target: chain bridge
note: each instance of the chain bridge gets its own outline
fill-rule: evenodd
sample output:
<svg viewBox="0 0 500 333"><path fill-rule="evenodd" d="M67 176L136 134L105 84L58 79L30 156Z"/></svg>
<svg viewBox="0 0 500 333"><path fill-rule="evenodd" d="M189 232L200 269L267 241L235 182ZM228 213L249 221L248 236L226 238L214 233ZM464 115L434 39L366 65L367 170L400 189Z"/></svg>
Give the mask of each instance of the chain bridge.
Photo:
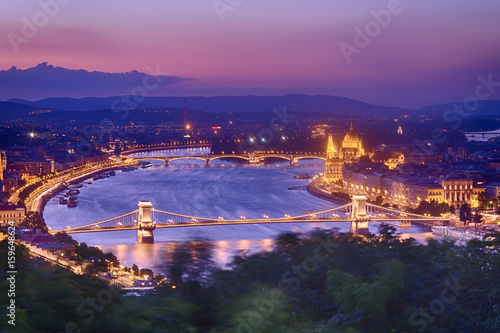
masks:
<svg viewBox="0 0 500 333"><path fill-rule="evenodd" d="M138 209L122 215L93 223L57 230L51 230L52 235L62 231L69 234L79 233L102 232L125 230L137 230L137 242L154 243L153 231L157 228L164 228L221 225L280 223L306 223L329 222L351 222L350 232L355 233L368 233L368 222L385 222L393 224L401 228L411 228L411 222L419 221L439 224L450 219L445 217L432 217L409 213L368 203L365 196L353 196L351 203L323 211L295 216L286 216L279 218L272 218L266 217L255 219L248 219L243 216L239 219L207 218L178 214L154 209L150 201L139 201Z"/></svg>

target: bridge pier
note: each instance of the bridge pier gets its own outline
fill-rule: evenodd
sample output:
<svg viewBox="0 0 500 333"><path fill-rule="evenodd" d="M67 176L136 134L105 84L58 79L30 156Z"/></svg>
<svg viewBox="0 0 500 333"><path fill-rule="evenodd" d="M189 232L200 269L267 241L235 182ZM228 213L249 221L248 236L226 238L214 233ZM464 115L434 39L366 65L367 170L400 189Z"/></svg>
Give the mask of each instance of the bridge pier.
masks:
<svg viewBox="0 0 500 333"><path fill-rule="evenodd" d="M139 227L137 237L137 241L141 243L154 243L154 239L153 230L155 229L154 227L150 228L143 227Z"/></svg>
<svg viewBox="0 0 500 333"><path fill-rule="evenodd" d="M259 162L258 158L253 153L249 153L248 156L248 160L249 164L258 164Z"/></svg>
<svg viewBox="0 0 500 333"><path fill-rule="evenodd" d="M298 164L298 159L296 159L292 154L290 157L290 165L298 165L299 163Z"/></svg>
<svg viewBox="0 0 500 333"><path fill-rule="evenodd" d="M169 166L169 159L167 156L165 159L165 166Z"/></svg>
<svg viewBox="0 0 500 333"><path fill-rule="evenodd" d="M367 198L364 196L352 195L352 217L356 219L355 221L351 222L350 231L351 233L360 234L368 234L368 227L369 219L367 218L366 205Z"/></svg>
<svg viewBox="0 0 500 333"><path fill-rule="evenodd" d="M350 233L357 234L367 235L369 232L368 225L369 221L368 220L362 221L364 220L358 220L351 222L350 231Z"/></svg>
<svg viewBox="0 0 500 333"><path fill-rule="evenodd" d="M411 227L411 221L400 221L399 226L402 229L410 229Z"/></svg>
<svg viewBox="0 0 500 333"><path fill-rule="evenodd" d="M209 156L206 156L206 164L208 167L210 160Z"/></svg>
<svg viewBox="0 0 500 333"><path fill-rule="evenodd" d="M152 203L148 201L139 201L138 205L139 207L139 216L138 227L139 225L137 236L137 241L143 243L154 243L154 237L153 232L156 226L152 222L151 217L151 213Z"/></svg>

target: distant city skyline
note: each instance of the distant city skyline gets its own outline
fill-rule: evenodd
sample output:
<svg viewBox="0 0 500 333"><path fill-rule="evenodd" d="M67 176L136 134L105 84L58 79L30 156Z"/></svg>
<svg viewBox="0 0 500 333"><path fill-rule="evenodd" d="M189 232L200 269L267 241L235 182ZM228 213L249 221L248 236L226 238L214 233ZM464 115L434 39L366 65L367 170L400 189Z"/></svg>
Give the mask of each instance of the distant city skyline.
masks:
<svg viewBox="0 0 500 333"><path fill-rule="evenodd" d="M347 97L375 104L414 108L440 103L459 102L473 93L480 75L486 77L491 74L495 82L500 82L500 22L497 18L500 8L499 1L485 0L475 3L466 0L372 1L272 1L168 1L84 1L51 0L24 2L10 0L0 3L0 19L0 101L15 98L34 100L50 97L66 97L109 96L133 93L133 89L142 85L143 73L150 74L148 68L163 76L152 89L146 89L149 96L281 95L290 93L325 94ZM500 99L500 88L489 99Z"/></svg>

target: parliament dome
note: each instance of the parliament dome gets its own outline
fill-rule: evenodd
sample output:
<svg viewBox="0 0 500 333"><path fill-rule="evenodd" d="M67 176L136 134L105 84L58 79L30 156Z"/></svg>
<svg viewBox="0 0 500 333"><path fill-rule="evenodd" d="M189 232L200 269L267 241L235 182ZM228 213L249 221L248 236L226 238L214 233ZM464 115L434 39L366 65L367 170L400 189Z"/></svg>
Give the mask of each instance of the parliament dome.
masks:
<svg viewBox="0 0 500 333"><path fill-rule="evenodd" d="M353 148L360 148L362 140L361 139L355 131L354 132L352 121L351 122L350 129L346 135L344 137L342 144L343 147L346 148L352 147Z"/></svg>

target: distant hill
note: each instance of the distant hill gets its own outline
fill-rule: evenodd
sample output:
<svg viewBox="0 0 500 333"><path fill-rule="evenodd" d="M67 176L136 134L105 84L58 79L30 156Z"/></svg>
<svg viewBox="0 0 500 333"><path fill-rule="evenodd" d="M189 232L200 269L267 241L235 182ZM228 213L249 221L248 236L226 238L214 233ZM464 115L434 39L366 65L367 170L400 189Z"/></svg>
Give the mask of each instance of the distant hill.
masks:
<svg viewBox="0 0 500 333"><path fill-rule="evenodd" d="M33 106L22 104L10 102L0 102L0 114L8 115L22 114L26 114L34 111L39 108Z"/></svg>
<svg viewBox="0 0 500 333"><path fill-rule="evenodd" d="M322 112L336 114L360 116L364 114L375 113L385 114L389 113L400 114L410 111L400 108L379 106L343 97L322 95L309 96L309 95L292 94L283 96L228 96L206 97L187 97L188 108L200 110L206 112L271 112L275 108L286 107L289 112ZM128 108L126 104L122 102L123 97L90 97L77 99L71 98L49 98L33 102L19 99L12 99L8 101L42 108L55 109L63 111L81 111L110 109L114 102L117 108ZM184 104L184 97L146 97L134 107L167 107L182 108ZM132 95L131 100L134 100Z"/></svg>
<svg viewBox="0 0 500 333"><path fill-rule="evenodd" d="M148 112L148 110L138 109L118 113L108 109L76 112L58 111L54 111L47 113L37 113L26 117L26 120L34 121L37 123L48 123L55 124L66 123L73 120L79 121L83 124L100 124L108 122L121 123L122 121L140 123L147 125L151 125L165 122L182 123L184 120L184 110L179 108L170 108L161 112ZM201 122L205 121L209 121L209 114L196 110L187 109L187 119L196 119Z"/></svg>
<svg viewBox="0 0 500 333"><path fill-rule="evenodd" d="M471 116L500 116L500 100L492 100L490 101L481 101L478 109L473 112L471 112ZM461 103L451 103L447 104L439 104L425 107L420 110L429 111L436 113L442 114L449 109L453 109L453 104L463 104Z"/></svg>

